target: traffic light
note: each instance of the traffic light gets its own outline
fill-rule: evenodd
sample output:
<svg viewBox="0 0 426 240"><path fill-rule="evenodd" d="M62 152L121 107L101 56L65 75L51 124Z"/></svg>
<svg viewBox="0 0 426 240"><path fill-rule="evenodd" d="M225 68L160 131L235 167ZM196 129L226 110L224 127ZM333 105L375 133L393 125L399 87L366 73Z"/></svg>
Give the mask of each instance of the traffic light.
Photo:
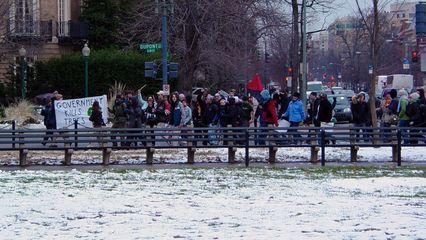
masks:
<svg viewBox="0 0 426 240"><path fill-rule="evenodd" d="M168 65L168 73L170 78L177 78L178 76L178 63L172 62L171 61Z"/></svg>
<svg viewBox="0 0 426 240"><path fill-rule="evenodd" d="M155 62L145 62L145 77L154 78L156 78L157 74L158 66Z"/></svg>
<svg viewBox="0 0 426 240"><path fill-rule="evenodd" d="M412 51L411 53L412 63L417 63L418 61L418 52L416 51Z"/></svg>
<svg viewBox="0 0 426 240"><path fill-rule="evenodd" d="M288 67L287 70L289 76L291 76L293 74L293 70L292 67Z"/></svg>

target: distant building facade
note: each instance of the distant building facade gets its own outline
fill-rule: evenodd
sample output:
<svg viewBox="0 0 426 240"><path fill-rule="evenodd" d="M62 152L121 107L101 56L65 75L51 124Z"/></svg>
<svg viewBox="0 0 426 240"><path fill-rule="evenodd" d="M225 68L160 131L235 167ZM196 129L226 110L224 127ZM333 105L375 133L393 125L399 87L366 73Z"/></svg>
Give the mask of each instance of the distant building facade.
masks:
<svg viewBox="0 0 426 240"><path fill-rule="evenodd" d="M26 50L29 64L35 61L39 60L43 61L52 58L81 49L82 45L88 34L88 25L78 21L81 13L82 0L2 0L4 3L0 5L0 14L3 15L0 21L0 40L3 46L0 49L0 82L6 82L10 73L10 68L17 64L18 50L22 45Z"/></svg>

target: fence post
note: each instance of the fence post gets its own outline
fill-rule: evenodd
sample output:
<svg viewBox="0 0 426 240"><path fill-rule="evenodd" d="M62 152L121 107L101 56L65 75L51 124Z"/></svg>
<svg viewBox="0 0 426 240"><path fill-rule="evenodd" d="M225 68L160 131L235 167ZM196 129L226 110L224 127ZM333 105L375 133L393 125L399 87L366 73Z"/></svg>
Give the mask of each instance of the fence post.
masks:
<svg viewBox="0 0 426 240"><path fill-rule="evenodd" d="M323 129L321 129L321 166L325 166L325 136L326 138L325 130Z"/></svg>
<svg viewBox="0 0 426 240"><path fill-rule="evenodd" d="M357 153L359 149L359 146L355 146L356 142L356 135L354 135L356 131L356 130L351 129L350 132L350 152L351 162L356 162L357 160Z"/></svg>
<svg viewBox="0 0 426 240"><path fill-rule="evenodd" d="M276 157L277 147L274 147L275 143L275 141L269 140L268 139L267 143L269 150L269 163L275 163L276 161ZM274 138L276 133L274 130L270 130L275 126L271 124L268 124L268 128L267 133L268 131L267 139Z"/></svg>
<svg viewBox="0 0 426 240"><path fill-rule="evenodd" d="M228 163L235 163L235 156L236 150L234 146L234 142L232 141L226 141L226 142L228 146ZM227 128L232 130L228 130L225 132L227 132L226 136L223 137L227 138L231 138L235 137L231 134L228 133L233 133L232 126L233 125L227 125Z"/></svg>
<svg viewBox="0 0 426 240"><path fill-rule="evenodd" d="M73 132L75 133L75 137L74 138L75 141L74 145L76 149L78 146L78 139L77 135L78 133L77 131ZM77 130L78 128L78 122L77 118L74 122L74 129Z"/></svg>
<svg viewBox="0 0 426 240"><path fill-rule="evenodd" d="M310 134L311 137L314 136L311 140L310 143L312 146L310 147L311 153L310 162L313 163L317 163L318 161L318 155L319 149L316 145L317 140L315 136L317 136L317 134ZM314 130L310 129L309 132L314 132L314 133L316 132L315 128Z"/></svg>
<svg viewBox="0 0 426 240"><path fill-rule="evenodd" d="M100 136L99 140L101 141L102 153L102 161L104 166L110 165L109 164L111 152L112 151L110 147L108 147L108 143L104 140L107 138L104 133L103 131L99 131Z"/></svg>
<svg viewBox="0 0 426 240"><path fill-rule="evenodd" d="M27 159L28 149L25 149L25 143L22 142L25 141L24 134L24 132L19 132L19 142L20 140L19 147L19 156L20 166L22 167L27 166Z"/></svg>
<svg viewBox="0 0 426 240"><path fill-rule="evenodd" d="M16 127L16 122L14 119L12 122L12 127L13 133L12 131L13 138L12 139L13 143L12 144L12 148L15 148L15 138L14 136L17 134L15 133Z"/></svg>
<svg viewBox="0 0 426 240"><path fill-rule="evenodd" d="M397 141L398 147L397 145L398 150L396 151L398 151L397 158L397 165L400 166L401 166L401 153L402 137L401 131L402 130L398 129L397 134L397 139L398 143Z"/></svg>
<svg viewBox="0 0 426 240"><path fill-rule="evenodd" d="M393 136L389 136L393 138L392 141L392 162L397 162L398 156L398 138L394 139ZM396 132L396 135L398 135L398 132ZM386 136L385 137L386 139Z"/></svg>
<svg viewBox="0 0 426 240"><path fill-rule="evenodd" d="M248 167L249 167L249 132L246 128L245 133L245 166Z"/></svg>
<svg viewBox="0 0 426 240"><path fill-rule="evenodd" d="M69 140L69 137L67 137L68 133L69 132L64 132L60 134L63 135L64 143L64 150L65 148L64 157L64 163L66 166L70 166L71 164L71 158L73 153L73 149L71 149L71 145L73 145L69 142L65 142Z"/></svg>
<svg viewBox="0 0 426 240"><path fill-rule="evenodd" d="M194 135L190 136L190 133L192 133L195 131L189 130L185 132L187 135L185 136L187 140L187 150L188 158L187 160L188 164L194 164L195 154L196 149L193 146L193 141ZM188 129L193 129L189 127L188 127Z"/></svg>

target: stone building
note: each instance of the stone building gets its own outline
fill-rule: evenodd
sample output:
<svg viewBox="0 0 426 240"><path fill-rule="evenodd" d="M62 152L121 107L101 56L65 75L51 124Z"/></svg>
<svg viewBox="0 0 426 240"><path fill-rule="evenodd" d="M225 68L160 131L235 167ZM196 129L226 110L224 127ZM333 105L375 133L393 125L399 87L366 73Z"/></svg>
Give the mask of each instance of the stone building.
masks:
<svg viewBox="0 0 426 240"><path fill-rule="evenodd" d="M7 82L14 68L19 65L19 57L18 50L23 46L26 50L26 57L29 67L35 61L42 61L74 51L80 51L87 37L88 31L88 25L79 21L79 17L81 12L81 0L1 0L0 6L0 82Z"/></svg>

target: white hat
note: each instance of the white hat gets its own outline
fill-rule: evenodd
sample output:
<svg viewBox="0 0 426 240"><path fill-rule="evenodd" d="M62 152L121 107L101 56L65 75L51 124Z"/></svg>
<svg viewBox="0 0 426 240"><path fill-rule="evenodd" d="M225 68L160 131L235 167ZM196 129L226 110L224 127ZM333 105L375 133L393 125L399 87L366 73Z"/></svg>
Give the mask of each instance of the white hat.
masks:
<svg viewBox="0 0 426 240"><path fill-rule="evenodd" d="M157 92L157 95L164 95L164 91L161 90Z"/></svg>

